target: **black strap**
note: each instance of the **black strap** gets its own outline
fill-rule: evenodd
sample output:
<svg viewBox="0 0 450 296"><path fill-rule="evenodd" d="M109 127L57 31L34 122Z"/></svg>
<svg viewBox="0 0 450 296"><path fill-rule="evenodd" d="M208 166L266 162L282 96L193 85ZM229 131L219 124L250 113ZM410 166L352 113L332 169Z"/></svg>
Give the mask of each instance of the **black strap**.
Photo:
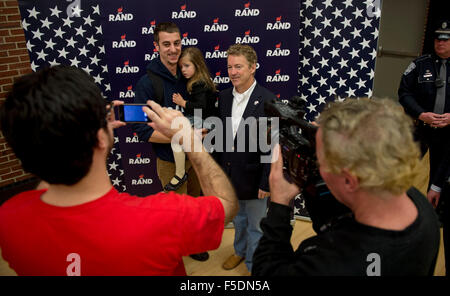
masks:
<svg viewBox="0 0 450 296"><path fill-rule="evenodd" d="M163 81L161 77L150 70L148 70L147 73L149 78L152 82L155 97L150 99L156 102L161 105L165 104L164 103L164 88Z"/></svg>

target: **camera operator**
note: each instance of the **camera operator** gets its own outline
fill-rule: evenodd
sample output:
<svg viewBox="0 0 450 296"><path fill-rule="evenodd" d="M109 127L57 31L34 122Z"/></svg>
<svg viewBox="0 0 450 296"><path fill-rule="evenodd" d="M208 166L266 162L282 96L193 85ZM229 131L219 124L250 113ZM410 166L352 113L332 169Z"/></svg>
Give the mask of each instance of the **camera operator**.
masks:
<svg viewBox="0 0 450 296"><path fill-rule="evenodd" d="M260 224L264 233L254 254L252 274L257 276L332 275L432 275L438 253L440 236L437 216L426 198L416 188L411 188L411 181L416 174L419 160L419 150L412 137L412 121L404 113L400 106L388 100L349 99L341 103L335 103L324 111L319 118L319 128L316 134L316 152L321 175L334 197L352 211L348 214L340 216L318 231L317 235L302 242L295 252L291 246L290 239L292 232L289 203L301 190L284 178L282 156L277 145L269 179L271 198L268 215ZM320 195L313 199L322 199Z"/></svg>

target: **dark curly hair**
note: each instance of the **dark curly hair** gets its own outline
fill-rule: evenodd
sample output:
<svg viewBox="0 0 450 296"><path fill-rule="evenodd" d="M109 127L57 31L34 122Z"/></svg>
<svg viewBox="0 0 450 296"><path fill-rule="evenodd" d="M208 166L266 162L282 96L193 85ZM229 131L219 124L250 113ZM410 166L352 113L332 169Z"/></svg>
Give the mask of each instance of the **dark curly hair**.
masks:
<svg viewBox="0 0 450 296"><path fill-rule="evenodd" d="M0 109L0 119L1 129L6 140L22 163L23 168L51 184L59 184L72 185L80 181L88 172L92 162L93 148L98 144L97 133L99 129L107 127L106 114L106 101L92 78L84 71L74 67L64 66L56 66L23 76L16 81Z"/></svg>

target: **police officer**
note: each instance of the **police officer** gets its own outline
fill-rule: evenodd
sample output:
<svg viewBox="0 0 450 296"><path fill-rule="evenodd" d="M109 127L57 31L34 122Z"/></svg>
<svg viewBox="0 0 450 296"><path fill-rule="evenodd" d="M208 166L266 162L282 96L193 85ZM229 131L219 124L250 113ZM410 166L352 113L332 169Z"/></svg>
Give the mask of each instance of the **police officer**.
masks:
<svg viewBox="0 0 450 296"><path fill-rule="evenodd" d="M434 48L434 53L430 55L425 55L418 58L411 63L403 74L398 92L400 104L404 107L406 113L416 119L417 126L416 135L420 141L423 149L421 153L425 154L427 148L429 149L430 157L430 179L429 186L436 191L441 191L434 183L434 178L442 159L449 148L448 145L448 139L450 135L450 89L449 85L450 75L449 64L450 52L450 21L444 21L439 24L439 28L435 31Z"/></svg>
<svg viewBox="0 0 450 296"><path fill-rule="evenodd" d="M450 247L448 217L450 201L443 202L444 196L440 200L442 188L444 187L449 163L448 158L450 147L450 69L450 21L441 21L435 33L434 44L434 53L419 57L410 64L403 74L398 92L400 104L404 107L405 111L416 120L416 127L415 136L420 142L423 155L429 148L430 164L430 174L427 198L435 208L440 202L440 207L445 208L438 211L444 228L444 247L447 254ZM450 267L450 258L446 258L447 271Z"/></svg>

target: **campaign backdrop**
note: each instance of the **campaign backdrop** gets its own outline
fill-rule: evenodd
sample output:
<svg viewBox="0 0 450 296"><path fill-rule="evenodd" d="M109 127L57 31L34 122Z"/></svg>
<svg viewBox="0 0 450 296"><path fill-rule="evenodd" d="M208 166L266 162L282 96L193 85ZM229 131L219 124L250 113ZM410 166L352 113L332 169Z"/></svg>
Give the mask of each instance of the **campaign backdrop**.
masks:
<svg viewBox="0 0 450 296"><path fill-rule="evenodd" d="M155 1L119 1L115 0L102 7L103 38L106 51L106 62L109 68L109 78L111 86L111 97L131 102L134 96L134 90L136 83L141 76L146 74L146 65L151 60L159 57L153 43L153 33L157 23L165 21L173 21L180 27L183 47L196 46L202 51L214 81L221 90L232 86L227 74L226 51L230 45L237 43L249 44L255 48L258 58L256 80L281 98L288 98L296 93L298 77L297 65L298 61L298 47L297 36L300 22L298 17L299 2L286 1L279 3L267 0L261 1L203 1L199 0L183 1L168 1L164 3ZM118 131L120 149L123 159L122 163L125 171L124 179L127 191L133 194L145 195L162 189L155 171L155 160L149 143L138 143L139 139L135 136L130 128L124 128Z"/></svg>
<svg viewBox="0 0 450 296"><path fill-rule="evenodd" d="M106 1L78 0L72 1L62 0L42 1L20 0L19 4L33 72L49 65L66 64L82 68L92 76L108 100L119 99L129 103L133 101L136 82L145 72L146 63L159 56L153 45L153 31L158 22L173 21L180 27L183 47L196 46L203 52L213 80L220 90L231 86L227 73L226 62L226 49L234 43L245 43L254 47L258 55L256 78L258 82L273 92L282 100L287 100L294 95L300 95L306 102L306 119L312 122L328 102L347 97L371 96L372 92L380 13L378 0L355 1L341 0L272 1L268 0L248 1L237 0L221 1L166 1L110 0ZM155 157L150 143L141 143L129 127L123 127L115 132L113 151L108 160L108 169L113 184L118 190L141 196L145 196L161 190L161 185L156 174ZM295 214L307 217L301 196L295 202Z"/></svg>

